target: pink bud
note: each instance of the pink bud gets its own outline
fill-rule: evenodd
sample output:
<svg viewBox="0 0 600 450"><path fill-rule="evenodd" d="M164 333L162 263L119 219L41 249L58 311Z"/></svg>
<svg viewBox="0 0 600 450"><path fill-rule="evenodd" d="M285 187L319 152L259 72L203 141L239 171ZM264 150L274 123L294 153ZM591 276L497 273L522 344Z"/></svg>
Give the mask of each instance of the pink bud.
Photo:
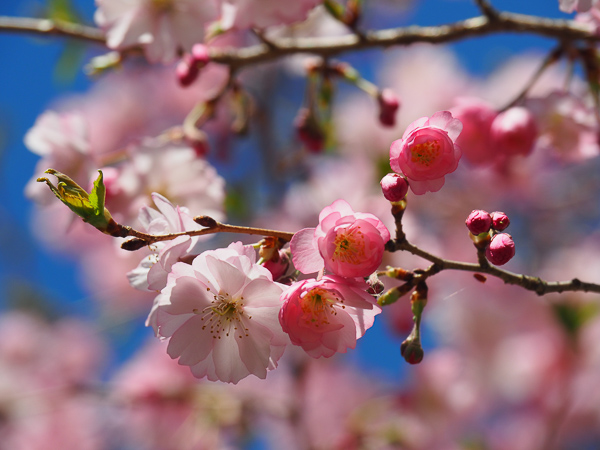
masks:
<svg viewBox="0 0 600 450"><path fill-rule="evenodd" d="M185 54L180 62L176 65L176 73L177 79L182 87L186 87L190 85L195 81L199 74L199 70L198 66L194 63L193 58L190 54Z"/></svg>
<svg viewBox="0 0 600 450"><path fill-rule="evenodd" d="M384 176L380 182L384 197L391 202L398 202L404 199L408 191L409 186L406 178L398 174L391 173Z"/></svg>
<svg viewBox="0 0 600 450"><path fill-rule="evenodd" d="M486 257L492 264L500 266L505 264L512 259L515 254L515 245L511 236L505 233L501 233L494 236L486 250Z"/></svg>
<svg viewBox="0 0 600 450"><path fill-rule="evenodd" d="M400 102L396 94L390 89L386 88L381 91L380 92L377 98L379 106L379 119L380 123L384 126L391 127L395 126L396 122L396 113L400 106Z"/></svg>
<svg viewBox="0 0 600 450"><path fill-rule="evenodd" d="M534 144L538 134L537 126L533 114L527 109L523 107L513 107L497 115L491 125L490 132L492 141L495 149L498 154L508 156L521 155L526 156L530 154L533 149Z"/></svg>
<svg viewBox="0 0 600 450"><path fill-rule="evenodd" d="M503 212L496 211L491 213L492 223L492 227L497 231L502 231L508 227L510 223L508 216Z"/></svg>
<svg viewBox="0 0 600 450"><path fill-rule="evenodd" d="M278 257L274 259L270 259L261 264L270 271L272 275L274 281L279 280L287 271L290 265L290 261L288 253L282 250L278 250Z"/></svg>
<svg viewBox="0 0 600 450"><path fill-rule="evenodd" d="M195 44L192 48L191 53L194 63L200 68L201 68L210 62L210 58L207 45L201 44Z"/></svg>
<svg viewBox="0 0 600 450"><path fill-rule="evenodd" d="M301 108L298 113L294 121L294 125L297 131L298 136L302 143L306 146L308 150L314 153L320 153L323 149L325 140L325 136L315 117L308 108Z"/></svg>
<svg viewBox="0 0 600 450"><path fill-rule="evenodd" d="M472 234L477 235L483 233L487 233L490 229L492 222L492 218L489 213L483 210L473 210L468 217L465 223L467 227Z"/></svg>

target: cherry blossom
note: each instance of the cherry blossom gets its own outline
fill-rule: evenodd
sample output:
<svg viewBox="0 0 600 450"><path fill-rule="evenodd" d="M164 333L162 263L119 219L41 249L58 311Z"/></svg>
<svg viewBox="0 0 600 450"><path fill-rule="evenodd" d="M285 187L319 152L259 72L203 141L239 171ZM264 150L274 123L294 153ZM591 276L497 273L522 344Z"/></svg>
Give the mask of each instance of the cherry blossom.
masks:
<svg viewBox="0 0 600 450"><path fill-rule="evenodd" d="M431 118L423 117L414 122L407 128L402 137L391 144L390 151L390 166L395 172L404 174L408 180L411 190L418 195L428 192L437 192L445 183L445 175L456 170L461 156L461 149L454 143L462 130L462 123L446 110L434 114Z"/></svg>
<svg viewBox="0 0 600 450"><path fill-rule="evenodd" d="M365 277L371 274L380 265L383 255L385 243L390 239L390 233L383 223L374 215L366 213L355 213L346 201L338 199L320 212L318 228L306 228L296 233L293 238L290 245L294 264L297 269L306 274L316 272L324 268L337 275L345 277Z"/></svg>
<svg viewBox="0 0 600 450"><path fill-rule="evenodd" d="M462 122L463 128L456 141L468 162L474 165L484 165L491 162L495 159L496 155L490 140L490 127L497 114L496 109L491 105L477 98L466 97L457 98L457 105L452 108L452 115Z"/></svg>
<svg viewBox="0 0 600 450"><path fill-rule="evenodd" d="M490 135L493 145L497 153L502 157L509 157L517 155L527 156L531 153L538 135L538 128L533 114L529 109L522 107L512 107L498 114L492 122L490 129Z"/></svg>
<svg viewBox="0 0 600 450"><path fill-rule="evenodd" d="M561 11L565 12L570 13L574 11L580 12L584 12L588 11L597 4L597 0L559 0L559 7Z"/></svg>
<svg viewBox="0 0 600 450"><path fill-rule="evenodd" d="M373 297L366 292L367 286L363 280L353 280L334 275L326 275L319 280L306 280L295 283L282 294L283 305L279 317L283 330L288 333L293 344L301 346L309 355L315 358L332 356L336 353L345 353L348 348L355 348L356 342L373 324L374 317L382 311L374 302Z"/></svg>
<svg viewBox="0 0 600 450"><path fill-rule="evenodd" d="M169 241L158 242L153 245L154 252L143 259L137 268L127 274L129 281L135 289L159 291L166 286L167 276L173 264L187 257L198 254L194 252L195 246L201 237L181 236ZM168 234L201 229L202 227L194 221L187 208L175 206L159 193L153 193L152 198L159 211L146 206L142 207L138 218L147 232L153 234Z"/></svg>
<svg viewBox="0 0 600 450"><path fill-rule="evenodd" d="M268 370L274 369L283 353L288 340L277 319L281 305L280 296L283 291L283 286L272 281L271 273L265 268L255 263L254 249L237 242L224 249L206 251L195 258L191 265L179 262L173 265L166 286L156 300L147 321L162 340L170 337L167 352L173 358L179 358L179 364L190 366L192 373L199 378L206 377L212 381L220 380L234 384L251 374L264 379Z"/></svg>
<svg viewBox="0 0 600 450"><path fill-rule="evenodd" d="M284 25L305 20L312 9L323 1L321 0L300 0L292 2L283 2L279 0L222 0L222 13L221 22L224 29L234 28L241 29L245 29L254 27L263 28L275 25Z"/></svg>
<svg viewBox="0 0 600 450"><path fill-rule="evenodd" d="M108 47L120 50L138 45L143 46L147 58L152 62L170 62L175 59L180 48L189 51L194 44L203 40L205 24L216 19L218 15L218 8L215 0L132 0L128 1L114 0L96 0L97 10L94 17L97 24L106 31Z"/></svg>

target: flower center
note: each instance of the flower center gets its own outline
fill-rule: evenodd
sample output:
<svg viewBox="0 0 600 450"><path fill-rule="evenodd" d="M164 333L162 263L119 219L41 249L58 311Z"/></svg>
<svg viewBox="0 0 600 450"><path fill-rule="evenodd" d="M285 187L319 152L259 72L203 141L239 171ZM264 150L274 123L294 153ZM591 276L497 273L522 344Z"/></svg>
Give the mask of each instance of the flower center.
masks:
<svg viewBox="0 0 600 450"><path fill-rule="evenodd" d="M356 226L342 231L337 234L334 242L335 246L335 250L331 260L333 261L339 260L341 262L357 265L365 260L364 239L363 233L360 230L360 226Z"/></svg>
<svg viewBox="0 0 600 450"><path fill-rule="evenodd" d="M441 146L438 140L437 139L431 140L418 144L414 144L410 149L411 153L411 162L419 164L428 167L437 159L439 155L441 150Z"/></svg>
<svg viewBox="0 0 600 450"><path fill-rule="evenodd" d="M213 294L213 299L210 305L205 307L202 311L195 309L193 310L194 314L202 315L201 319L204 323L201 330L208 329L213 338L220 339L223 333L227 338L231 334L235 335L240 339L248 335L248 328L244 325L243 320L253 318L245 314L244 308L243 297L238 300L232 299L228 293L219 292L218 294ZM209 293L211 288L206 288Z"/></svg>
<svg viewBox="0 0 600 450"><path fill-rule="evenodd" d="M166 13L172 10L174 5L174 1L172 0L151 0L151 4L153 9L158 13Z"/></svg>
<svg viewBox="0 0 600 450"><path fill-rule="evenodd" d="M318 328L321 325L327 325L330 323L329 318L330 315L337 315L336 304L340 303L342 308L346 308L343 304L343 299L336 296L334 292L318 287L305 292L301 298L301 308L304 314L304 320L307 325L313 325Z"/></svg>

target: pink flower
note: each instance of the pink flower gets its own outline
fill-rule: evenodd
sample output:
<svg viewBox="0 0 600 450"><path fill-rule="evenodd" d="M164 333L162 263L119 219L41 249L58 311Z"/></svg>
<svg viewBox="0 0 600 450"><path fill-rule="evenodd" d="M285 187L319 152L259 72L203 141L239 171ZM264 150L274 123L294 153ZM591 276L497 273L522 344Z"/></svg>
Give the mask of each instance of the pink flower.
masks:
<svg viewBox="0 0 600 450"><path fill-rule="evenodd" d="M475 235L488 232L491 226L492 222L492 218L488 212L481 210L473 210L468 217L466 221L466 225L470 232Z"/></svg>
<svg viewBox="0 0 600 450"><path fill-rule="evenodd" d="M401 139L394 141L390 148L390 163L392 170L398 173L402 173L407 177L412 191L419 195L428 192L436 192L445 184L444 176L456 170L461 154L461 149L454 143L462 130L462 123L446 110L434 114L431 118L423 117L409 125Z"/></svg>
<svg viewBox="0 0 600 450"><path fill-rule="evenodd" d="M223 29L235 28L240 29L246 29L254 27L261 29L269 26L289 24L296 22L305 20L309 12L323 0L296 0L292 2L283 2L279 0L221 0L222 6L222 15L221 20Z"/></svg>
<svg viewBox="0 0 600 450"><path fill-rule="evenodd" d="M493 265L503 265L510 261L515 254L515 245L511 236L505 233L501 233L494 236L486 250L486 257Z"/></svg>
<svg viewBox="0 0 600 450"><path fill-rule="evenodd" d="M94 18L97 24L106 31L108 47L119 50L138 45L142 45L148 59L152 62L170 62L175 59L180 48L189 51L194 44L203 40L205 24L216 19L218 14L217 3L213 0L132 0L128 1L118 0L96 0L97 10Z"/></svg>
<svg viewBox="0 0 600 450"><path fill-rule="evenodd" d="M366 292L367 286L364 281L346 279L335 275L326 275L320 280L306 280L295 283L282 294L283 305L279 315L279 320L283 329L289 336L293 344L300 346L311 356L315 358L332 356L336 353L345 353L348 348L355 348L357 339L363 336L367 329L373 325L374 317L381 312L380 308L373 304L373 297Z"/></svg>
<svg viewBox="0 0 600 450"><path fill-rule="evenodd" d="M521 155L526 156L531 153L538 135L538 130L534 116L527 108L521 107L513 107L498 114L491 124L490 133L493 145L498 154L508 156Z"/></svg>
<svg viewBox="0 0 600 450"><path fill-rule="evenodd" d="M320 212L318 228L306 228L296 233L292 239L290 246L295 267L305 274L317 272L324 267L329 271L337 275L345 277L366 277L375 271L382 261L385 243L390 239L390 233L380 220L372 214L364 213L355 213L346 201L338 199Z"/></svg>
<svg viewBox="0 0 600 450"><path fill-rule="evenodd" d="M191 255L196 255L200 252L193 250L201 237L181 236L169 241L158 242L152 245L153 253L142 260L137 268L127 274L130 283L134 288L142 290L159 291L167 285L167 276L174 264L189 256L191 261ZM138 219L148 233L157 235L184 232L203 228L194 221L187 208L172 205L170 201L158 193L153 193L152 198L159 211L146 206L141 208Z"/></svg>
<svg viewBox="0 0 600 450"><path fill-rule="evenodd" d="M498 112L489 104L477 98L458 98L456 107L452 108L452 114L464 124L462 131L456 141L467 161L474 165L484 165L493 161L496 156L490 141L490 128L492 123Z"/></svg>
<svg viewBox="0 0 600 450"><path fill-rule="evenodd" d="M288 340L277 319L281 305L280 297L284 286L273 282L269 270L255 263L254 249L237 242L224 249L206 251L195 258L191 265L183 263L174 264L166 286L156 300L147 321L154 329L157 336L163 339L170 338L167 351L172 358L179 358L179 364L190 366L193 374L199 378L206 377L212 381L219 380L235 384L252 373L263 380L268 370L274 369L283 353Z"/></svg>

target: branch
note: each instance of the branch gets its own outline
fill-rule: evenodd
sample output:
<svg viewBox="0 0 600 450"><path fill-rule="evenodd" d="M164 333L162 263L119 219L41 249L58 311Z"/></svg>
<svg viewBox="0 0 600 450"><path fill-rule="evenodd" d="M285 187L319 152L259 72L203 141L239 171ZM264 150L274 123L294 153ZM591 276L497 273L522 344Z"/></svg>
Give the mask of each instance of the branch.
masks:
<svg viewBox="0 0 600 450"><path fill-rule="evenodd" d="M59 36L68 37L95 43L106 45L104 32L97 28L71 22L32 18L0 16L0 32L11 32Z"/></svg>
<svg viewBox="0 0 600 450"><path fill-rule="evenodd" d="M287 241L291 241L294 233L261 228L238 226L220 223L208 216L200 216L193 219L205 228L202 229L162 235L153 235L141 232L126 226L121 226L119 237L125 237L132 236L138 239L125 241L121 247L128 250L137 250L143 247L157 242L171 240L181 236L199 236L220 233L230 233L265 236L272 236Z"/></svg>
<svg viewBox="0 0 600 450"><path fill-rule="evenodd" d="M479 263L468 263L444 259L429 253L411 244L405 239L400 241L396 240L389 241L386 245L386 250L391 251L403 250L432 262L432 266L424 271L413 271L414 278L410 277L410 284L414 285L444 270L455 270L487 274L503 280L506 284L517 285L534 292L540 296L550 293L559 293L569 291L579 291L600 293L600 285L593 283L583 282L576 278L569 281L546 281L536 277L510 272L489 264L485 259L480 259Z"/></svg>
<svg viewBox="0 0 600 450"><path fill-rule="evenodd" d="M264 43L242 48L210 49L210 59L214 62L228 65L233 68L261 63L299 53L306 53L328 57L350 51L399 45L408 45L419 42L442 43L473 37L503 32L526 33L539 35L560 40L575 40L600 41L600 36L596 36L587 26L571 20L551 19L542 17L494 11L493 20L486 15L472 18L445 25L424 27L418 26L403 27L366 32L360 36L356 33L337 37L282 38L270 40L268 44ZM66 22L60 22L43 19L8 17L0 17L0 31L19 32L46 35L56 35L80 39L106 45L104 33L97 28Z"/></svg>

